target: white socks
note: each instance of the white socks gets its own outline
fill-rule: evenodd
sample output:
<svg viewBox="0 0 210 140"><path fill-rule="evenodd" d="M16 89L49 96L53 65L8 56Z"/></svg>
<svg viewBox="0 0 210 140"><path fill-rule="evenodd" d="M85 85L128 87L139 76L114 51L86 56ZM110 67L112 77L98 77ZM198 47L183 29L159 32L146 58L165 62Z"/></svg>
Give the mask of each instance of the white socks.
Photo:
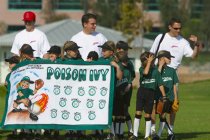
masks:
<svg viewBox="0 0 210 140"><path fill-rule="evenodd" d="M146 121L146 125L145 138L150 136L151 132L151 119L150 121Z"/></svg>
<svg viewBox="0 0 210 140"><path fill-rule="evenodd" d="M138 128L139 130L140 119L136 118L134 120L134 124L133 135L137 137L138 137Z"/></svg>

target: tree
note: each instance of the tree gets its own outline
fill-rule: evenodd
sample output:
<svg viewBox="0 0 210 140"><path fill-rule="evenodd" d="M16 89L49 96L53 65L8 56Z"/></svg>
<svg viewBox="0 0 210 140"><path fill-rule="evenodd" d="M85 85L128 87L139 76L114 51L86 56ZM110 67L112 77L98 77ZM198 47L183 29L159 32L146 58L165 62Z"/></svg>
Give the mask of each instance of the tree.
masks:
<svg viewBox="0 0 210 140"><path fill-rule="evenodd" d="M57 0L43 0L42 3L42 7L43 7L41 12L42 14L42 16L46 23L49 23L65 19L68 19L69 18L68 15L64 14L59 14L59 15L55 13L55 8Z"/></svg>
<svg viewBox="0 0 210 140"><path fill-rule="evenodd" d="M119 6L118 7L120 0L101 0L99 1L94 4L93 5L92 9L94 13L97 13L98 17L98 19L97 20L100 25L103 26L110 28L112 28L116 25L117 21L119 18L118 12Z"/></svg>
<svg viewBox="0 0 210 140"><path fill-rule="evenodd" d="M143 28L143 13L141 8L140 3L135 0L123 0L120 5L119 12L120 14L120 18L118 22L117 21L116 29L122 31L124 35L125 35L128 40L129 44L136 36L138 36Z"/></svg>
<svg viewBox="0 0 210 140"><path fill-rule="evenodd" d="M204 0L203 3L204 1L203 6L204 4L203 12L201 18L201 24L198 26L201 27L201 37L205 43L207 45L205 46L210 46L210 29L209 27L210 19L209 15L210 11L210 1L208 0ZM209 50L209 49L210 48L206 49Z"/></svg>

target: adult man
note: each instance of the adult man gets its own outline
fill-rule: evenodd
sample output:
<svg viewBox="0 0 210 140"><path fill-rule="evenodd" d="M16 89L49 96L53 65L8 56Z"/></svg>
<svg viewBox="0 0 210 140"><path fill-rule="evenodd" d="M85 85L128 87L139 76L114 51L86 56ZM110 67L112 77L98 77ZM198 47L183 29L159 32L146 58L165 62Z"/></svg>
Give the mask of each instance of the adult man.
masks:
<svg viewBox="0 0 210 140"><path fill-rule="evenodd" d="M198 52L198 47L196 41L197 43L197 37L193 35L190 36L189 40L193 42L195 46L193 50L190 46L190 43L180 35L181 27L181 21L178 19L172 18L169 23L168 28L169 30L165 35L161 43L158 51L162 50L166 50L170 52L171 54L172 55L176 57L171 59L171 64L167 65L172 68L176 69L180 66L183 56L195 58L197 56ZM161 37L162 37L162 34L159 34L155 39L155 40L150 51L150 52L155 53L157 49L157 47Z"/></svg>
<svg viewBox="0 0 210 140"><path fill-rule="evenodd" d="M172 18L169 23L168 28L169 30L165 35L159 47L159 49L158 51L164 50L169 51L172 56L174 56L174 58L171 58L171 62L168 66L177 70L181 63L183 56L188 57L192 57L193 59L197 56L199 51L198 50L197 37L193 35L191 35L189 39L194 45L194 49L192 49L189 42L180 35L181 28L182 28L180 19ZM162 36L162 34L159 34L155 39L155 40L151 48L150 52L155 53L157 49L159 43ZM170 115L170 118L169 125L171 129L172 131L173 129L175 118L176 112L172 112ZM174 137L172 132L169 130L168 129L169 136L168 134L168 139L170 139ZM153 130L151 131L155 131L155 124L153 124L151 129ZM179 102L177 101L173 101L177 103Z"/></svg>
<svg viewBox="0 0 210 140"><path fill-rule="evenodd" d="M104 35L95 31L96 27L96 22L97 18L96 15L90 13L86 13L88 14L83 15L81 20L83 28L83 30L78 33L71 38L71 41L74 41L78 46L83 47L79 49L81 55L83 60L87 60L88 53L91 51L96 51L100 57L102 56L101 53L102 49L97 46L102 45L108 40L104 37Z"/></svg>
<svg viewBox="0 0 210 140"><path fill-rule="evenodd" d="M25 25L25 29L18 33L16 36L12 46L11 52L16 55L19 55L19 50L22 46L24 44L29 44L35 50L34 53L34 57L38 57L45 58L47 57L47 52L50 48L50 46L46 36L43 32L35 28L35 26L36 16L34 12L28 11L26 12L25 12L23 16L23 20Z"/></svg>

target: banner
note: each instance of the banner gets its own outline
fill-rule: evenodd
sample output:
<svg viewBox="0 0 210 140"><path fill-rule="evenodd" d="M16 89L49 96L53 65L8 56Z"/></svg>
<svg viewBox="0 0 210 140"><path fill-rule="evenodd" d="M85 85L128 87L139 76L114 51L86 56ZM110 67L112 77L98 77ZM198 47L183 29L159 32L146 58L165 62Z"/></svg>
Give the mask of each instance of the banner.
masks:
<svg viewBox="0 0 210 140"><path fill-rule="evenodd" d="M74 61L55 63L44 60L36 60L32 62L28 61L18 64L11 74L8 82L9 84L5 110L2 123L2 128L15 128L40 129L38 128L47 129L70 129L74 130L95 129L104 129L111 125L114 88L114 79L115 81L114 68L107 62L92 62Z"/></svg>

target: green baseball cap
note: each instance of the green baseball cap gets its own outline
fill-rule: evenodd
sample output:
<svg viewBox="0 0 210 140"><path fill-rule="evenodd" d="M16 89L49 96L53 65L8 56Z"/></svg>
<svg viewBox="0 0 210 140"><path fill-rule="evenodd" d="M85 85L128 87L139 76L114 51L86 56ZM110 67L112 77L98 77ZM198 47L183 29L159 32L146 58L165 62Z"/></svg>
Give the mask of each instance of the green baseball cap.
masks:
<svg viewBox="0 0 210 140"><path fill-rule="evenodd" d="M21 80L22 81L26 81L32 84L35 82L33 80L32 82L28 76L24 76Z"/></svg>

